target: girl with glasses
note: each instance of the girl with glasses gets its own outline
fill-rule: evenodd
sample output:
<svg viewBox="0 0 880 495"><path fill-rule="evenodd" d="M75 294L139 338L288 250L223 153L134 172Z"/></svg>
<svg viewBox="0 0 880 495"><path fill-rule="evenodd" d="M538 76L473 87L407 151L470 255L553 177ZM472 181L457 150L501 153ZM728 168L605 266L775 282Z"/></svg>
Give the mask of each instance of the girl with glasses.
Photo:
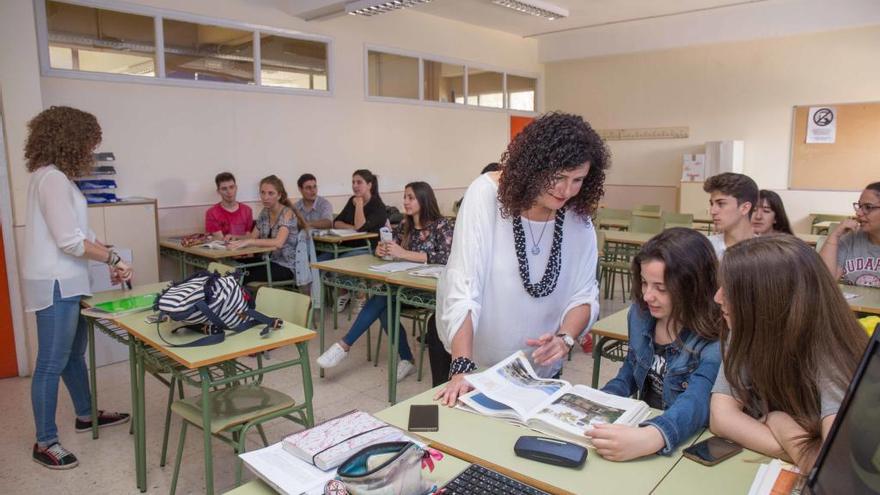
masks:
<svg viewBox="0 0 880 495"><path fill-rule="evenodd" d="M856 213L856 217L842 221L834 231L830 233L820 253L823 260L833 275L847 284L880 288L880 182L874 182L865 187L857 203L852 204Z"/></svg>

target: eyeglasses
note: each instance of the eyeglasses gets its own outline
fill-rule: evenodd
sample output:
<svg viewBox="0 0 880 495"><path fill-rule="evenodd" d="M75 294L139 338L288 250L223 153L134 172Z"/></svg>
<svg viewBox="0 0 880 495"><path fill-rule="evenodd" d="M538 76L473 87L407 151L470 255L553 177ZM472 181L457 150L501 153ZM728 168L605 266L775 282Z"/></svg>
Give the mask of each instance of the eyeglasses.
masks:
<svg viewBox="0 0 880 495"><path fill-rule="evenodd" d="M861 210L866 214L869 214L876 209L880 209L880 205L875 205L868 203L862 203L854 202L852 205L855 211L857 212Z"/></svg>

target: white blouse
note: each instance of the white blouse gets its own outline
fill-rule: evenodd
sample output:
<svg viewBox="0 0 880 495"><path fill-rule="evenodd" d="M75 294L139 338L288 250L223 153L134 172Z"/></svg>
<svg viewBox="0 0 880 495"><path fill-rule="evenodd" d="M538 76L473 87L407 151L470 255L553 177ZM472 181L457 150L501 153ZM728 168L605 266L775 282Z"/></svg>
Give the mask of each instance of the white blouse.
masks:
<svg viewBox="0 0 880 495"><path fill-rule="evenodd" d="M445 272L441 275L437 289L438 335L451 352L451 342L470 312L474 329L473 359L482 370L490 367L520 349L531 358L532 348L526 344L526 339L536 338L545 333L557 333L566 314L578 305L589 304L591 308L589 323L584 331L590 328L599 316L598 285L596 278L597 256L596 236L591 221L582 218L570 210L565 213L560 272L555 290L548 296L536 298L527 293L520 277L514 241L512 221L501 217L497 183L487 174L479 177L469 186L456 220L452 249ZM523 218L531 283L539 282L543 275L550 255L555 220L533 222ZM554 376L562 367L562 360L550 365L535 368L541 377ZM537 256L531 253L534 240L542 248Z"/></svg>
<svg viewBox="0 0 880 495"><path fill-rule="evenodd" d="M70 297L78 295L90 295L90 284L87 259L82 256L85 251L84 239L94 240L96 235L88 229L87 200L70 179L53 165L47 165L32 173L29 184L23 271L25 306L27 311L37 311L53 305L54 283L58 282L62 297Z"/></svg>

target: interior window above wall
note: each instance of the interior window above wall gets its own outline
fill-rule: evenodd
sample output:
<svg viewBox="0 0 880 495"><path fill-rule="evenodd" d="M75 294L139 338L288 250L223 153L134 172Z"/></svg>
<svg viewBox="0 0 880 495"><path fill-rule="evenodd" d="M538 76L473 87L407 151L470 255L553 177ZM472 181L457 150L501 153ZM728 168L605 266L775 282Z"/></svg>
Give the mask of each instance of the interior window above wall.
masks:
<svg viewBox="0 0 880 495"><path fill-rule="evenodd" d="M423 60L424 88L423 94L425 100L446 103L464 103L464 91L465 69L465 65L451 64L427 60Z"/></svg>
<svg viewBox="0 0 880 495"><path fill-rule="evenodd" d="M368 51L369 94L371 96L412 99L419 99L419 58L375 51Z"/></svg>
<svg viewBox="0 0 880 495"><path fill-rule="evenodd" d="M290 38L262 33L260 37L261 79L261 84L265 86L271 86L308 89L327 90L327 81L328 59L327 44L322 42Z"/></svg>
<svg viewBox="0 0 880 495"><path fill-rule="evenodd" d="M58 69L152 77L156 75L154 22L152 17L138 15L52 1L45 3L50 67Z"/></svg>
<svg viewBox="0 0 880 495"><path fill-rule="evenodd" d="M467 75L468 77L468 95L472 97L476 97L476 105L484 107L499 108L504 108L504 74L499 72L487 71L469 67ZM471 99L469 98L468 104L473 104Z"/></svg>
<svg viewBox="0 0 880 495"><path fill-rule="evenodd" d="M537 79L533 78L517 76L509 74L507 76L506 88L508 95L509 108L513 110L532 111L536 110Z"/></svg>
<svg viewBox="0 0 880 495"><path fill-rule="evenodd" d="M223 27L207 25L168 19L163 19L165 63L165 73L167 78L254 84L253 39L253 32Z"/></svg>

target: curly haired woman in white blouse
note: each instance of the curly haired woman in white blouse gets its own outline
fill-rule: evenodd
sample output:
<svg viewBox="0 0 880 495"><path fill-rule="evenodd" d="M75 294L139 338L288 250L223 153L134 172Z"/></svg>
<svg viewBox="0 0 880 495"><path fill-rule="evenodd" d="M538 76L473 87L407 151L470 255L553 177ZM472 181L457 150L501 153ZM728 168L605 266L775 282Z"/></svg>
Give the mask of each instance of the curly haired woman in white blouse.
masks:
<svg viewBox="0 0 880 495"><path fill-rule="evenodd" d="M29 182L23 273L26 310L36 312L38 350L31 391L37 438L33 450L33 460L49 469L70 469L78 464L76 457L60 445L55 419L59 380L63 379L72 399L76 416L75 427L76 431L89 431L91 427L91 399L84 355L87 343L86 326L80 314L80 298L90 295L88 260L105 262L110 268L111 278L115 283L131 279L132 271L115 252L99 242L88 226L87 201L71 180L88 174L93 161L93 153L101 140L101 129L94 115L68 107L51 107L30 120L25 156L31 176ZM129 414L98 412L98 426L107 426L128 422Z"/></svg>
<svg viewBox="0 0 880 495"><path fill-rule="evenodd" d="M469 186L457 218L454 241L446 270L438 285L438 334L452 357L449 384L435 396L448 406L454 405L458 396L471 389L463 375L479 368L490 367L516 351L524 349L541 377L557 376L561 373L562 361L576 340L598 317L597 250L595 233L590 219L604 191L605 170L608 166L609 154L602 139L580 116L551 112L533 121L511 143L501 159L502 171L482 175Z"/></svg>

